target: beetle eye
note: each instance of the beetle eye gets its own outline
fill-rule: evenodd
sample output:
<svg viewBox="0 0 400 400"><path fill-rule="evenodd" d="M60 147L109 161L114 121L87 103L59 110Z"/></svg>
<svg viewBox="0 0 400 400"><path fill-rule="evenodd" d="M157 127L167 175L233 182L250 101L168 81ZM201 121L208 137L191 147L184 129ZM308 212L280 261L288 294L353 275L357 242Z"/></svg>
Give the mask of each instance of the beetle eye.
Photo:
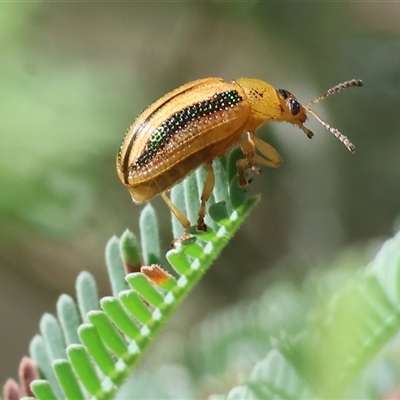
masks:
<svg viewBox="0 0 400 400"><path fill-rule="evenodd" d="M290 109L293 116L297 115L300 112L301 108L301 107L297 100L292 99L291 101L290 99Z"/></svg>

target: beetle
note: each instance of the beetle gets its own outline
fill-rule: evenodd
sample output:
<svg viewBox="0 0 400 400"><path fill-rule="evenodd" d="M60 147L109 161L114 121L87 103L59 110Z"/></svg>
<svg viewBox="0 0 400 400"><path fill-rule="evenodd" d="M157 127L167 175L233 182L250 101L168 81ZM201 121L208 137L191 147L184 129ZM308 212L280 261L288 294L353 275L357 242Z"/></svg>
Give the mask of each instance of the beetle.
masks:
<svg viewBox="0 0 400 400"><path fill-rule="evenodd" d="M262 125L270 121L284 121L296 125L311 139L314 134L304 126L308 114L312 115L347 147L350 152L354 152L354 146L347 137L321 119L309 107L328 96L348 87L363 86L362 81L355 79L347 81L333 87L307 105L301 105L289 91L275 88L265 81L251 78L240 78L228 83L221 78L206 78L193 81L174 90L160 98L139 115L126 134L120 147L116 160L117 173L122 183L127 187L134 203L143 203L160 194L172 212L178 219L187 233L191 224L187 218L171 201L167 195L169 189L201 165L205 165L207 173L200 200L196 230L203 231L207 230L204 220L206 212L206 204L213 190L215 180L212 164L213 159L221 157L236 143L242 150L244 157L236 162L239 184L243 189L251 179L253 172L258 170L260 166L277 167L283 162L277 151L270 145L256 136L256 130Z"/></svg>

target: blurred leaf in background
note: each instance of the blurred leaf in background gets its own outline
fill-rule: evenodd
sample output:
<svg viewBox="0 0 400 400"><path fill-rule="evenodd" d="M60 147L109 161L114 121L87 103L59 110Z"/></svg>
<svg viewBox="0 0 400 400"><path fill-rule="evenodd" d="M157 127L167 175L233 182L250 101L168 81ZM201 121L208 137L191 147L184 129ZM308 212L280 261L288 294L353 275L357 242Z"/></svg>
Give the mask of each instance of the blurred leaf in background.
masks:
<svg viewBox="0 0 400 400"><path fill-rule="evenodd" d="M229 80L242 76L260 78L294 93L300 101L306 103L333 85L350 78L363 78L366 87L344 92L321 103L315 109L324 119L350 137L357 147L354 157L316 122L311 119L308 124L316 135L310 142L299 129L286 124L268 124L259 135L274 145L283 156L284 164L277 170L264 170L249 187L249 193L263 193L261 203L199 287L183 306L174 326L181 331L215 308L264 291L262 284L265 271L278 265L291 280L300 277L316 260L327 259L342 247L391 235L400 207L399 110L400 100L400 3L264 2L188 2L32 3L0 3L0 71L2 132L0 138L0 310L2 354L10 361L0 369L2 380L16 371L18 360L27 351L28 341L36 331L40 314L54 311L55 298L62 292L72 293L72 285L79 270L88 269L100 279L104 274L103 248L108 238L129 227L135 231L140 207L132 205L128 194L116 177L114 161L122 137L138 113L157 98L181 84L200 77L219 76ZM160 209L164 228L161 233L167 250L170 242L169 213L156 198L153 204ZM285 268L285 261L289 257L299 269ZM103 283L102 292L108 294L109 288Z"/></svg>

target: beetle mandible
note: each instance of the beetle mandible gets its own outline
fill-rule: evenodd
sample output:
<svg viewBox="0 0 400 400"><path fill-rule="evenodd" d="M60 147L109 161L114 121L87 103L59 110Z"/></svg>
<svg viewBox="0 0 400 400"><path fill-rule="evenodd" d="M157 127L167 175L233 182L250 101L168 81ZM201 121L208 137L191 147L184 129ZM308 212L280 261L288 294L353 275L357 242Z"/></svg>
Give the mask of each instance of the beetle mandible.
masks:
<svg viewBox="0 0 400 400"><path fill-rule="evenodd" d="M277 151L270 145L256 136L255 132L262 125L272 120L288 122L298 126L310 139L314 134L304 126L308 114L312 115L347 147L349 151L354 152L354 145L340 132L322 120L309 107L328 96L348 87L363 86L362 80L349 80L333 87L307 105L301 105L291 93L282 89L276 89L271 85L261 80L249 78L240 78L228 83L221 78L205 78L188 83L163 96L141 113L125 135L116 159L117 172L121 182L127 187L134 203L144 203L160 193L172 212L178 219L187 233L191 224L187 218L171 201L166 194L169 189L201 165L205 165L208 171L201 196L196 229L203 231L207 229L204 220L206 212L206 203L212 193L214 185L213 159L223 156L233 144L237 143L245 157L237 162L237 170L240 186L245 187L252 175L260 166L277 167L283 162Z"/></svg>

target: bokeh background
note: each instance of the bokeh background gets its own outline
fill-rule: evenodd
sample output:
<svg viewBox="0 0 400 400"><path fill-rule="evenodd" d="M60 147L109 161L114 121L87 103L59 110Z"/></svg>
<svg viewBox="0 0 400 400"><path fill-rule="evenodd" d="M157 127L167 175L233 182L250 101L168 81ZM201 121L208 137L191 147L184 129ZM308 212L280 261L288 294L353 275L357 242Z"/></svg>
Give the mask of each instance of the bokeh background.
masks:
<svg viewBox="0 0 400 400"><path fill-rule="evenodd" d="M101 295L110 294L104 263L104 246L111 235L120 235L127 227L137 232L137 220L141 208L132 204L127 191L120 183L115 172L115 156L124 133L139 112L158 97L188 81L209 76L220 76L229 80L242 76L264 79L278 88L286 88L306 103L333 85L351 78L362 78L365 84L363 89L351 89L326 100L314 108L321 116L350 137L357 147L353 156L313 119L307 124L316 134L310 142L299 129L286 124L269 124L260 130L260 136L274 145L285 160L278 170L264 169L252 184L249 193L262 193L262 201L201 283L183 305L170 327L182 331L209 313L245 297L256 295L254 279L261 285L267 278L266 271L275 271L287 260L291 260L291 274L334 256L340 250L389 237L399 228L400 194L400 2L267 2L257 1L231 2L125 2L79 3L66 1L61 3L0 3L0 10L0 236L0 382L16 374L18 362L27 352L30 339L38 330L39 317L45 312L55 313L55 301L62 292L74 295L74 281L80 270L88 270L97 278ZM170 216L159 198L153 202L160 219L162 240L166 251L171 240Z"/></svg>

